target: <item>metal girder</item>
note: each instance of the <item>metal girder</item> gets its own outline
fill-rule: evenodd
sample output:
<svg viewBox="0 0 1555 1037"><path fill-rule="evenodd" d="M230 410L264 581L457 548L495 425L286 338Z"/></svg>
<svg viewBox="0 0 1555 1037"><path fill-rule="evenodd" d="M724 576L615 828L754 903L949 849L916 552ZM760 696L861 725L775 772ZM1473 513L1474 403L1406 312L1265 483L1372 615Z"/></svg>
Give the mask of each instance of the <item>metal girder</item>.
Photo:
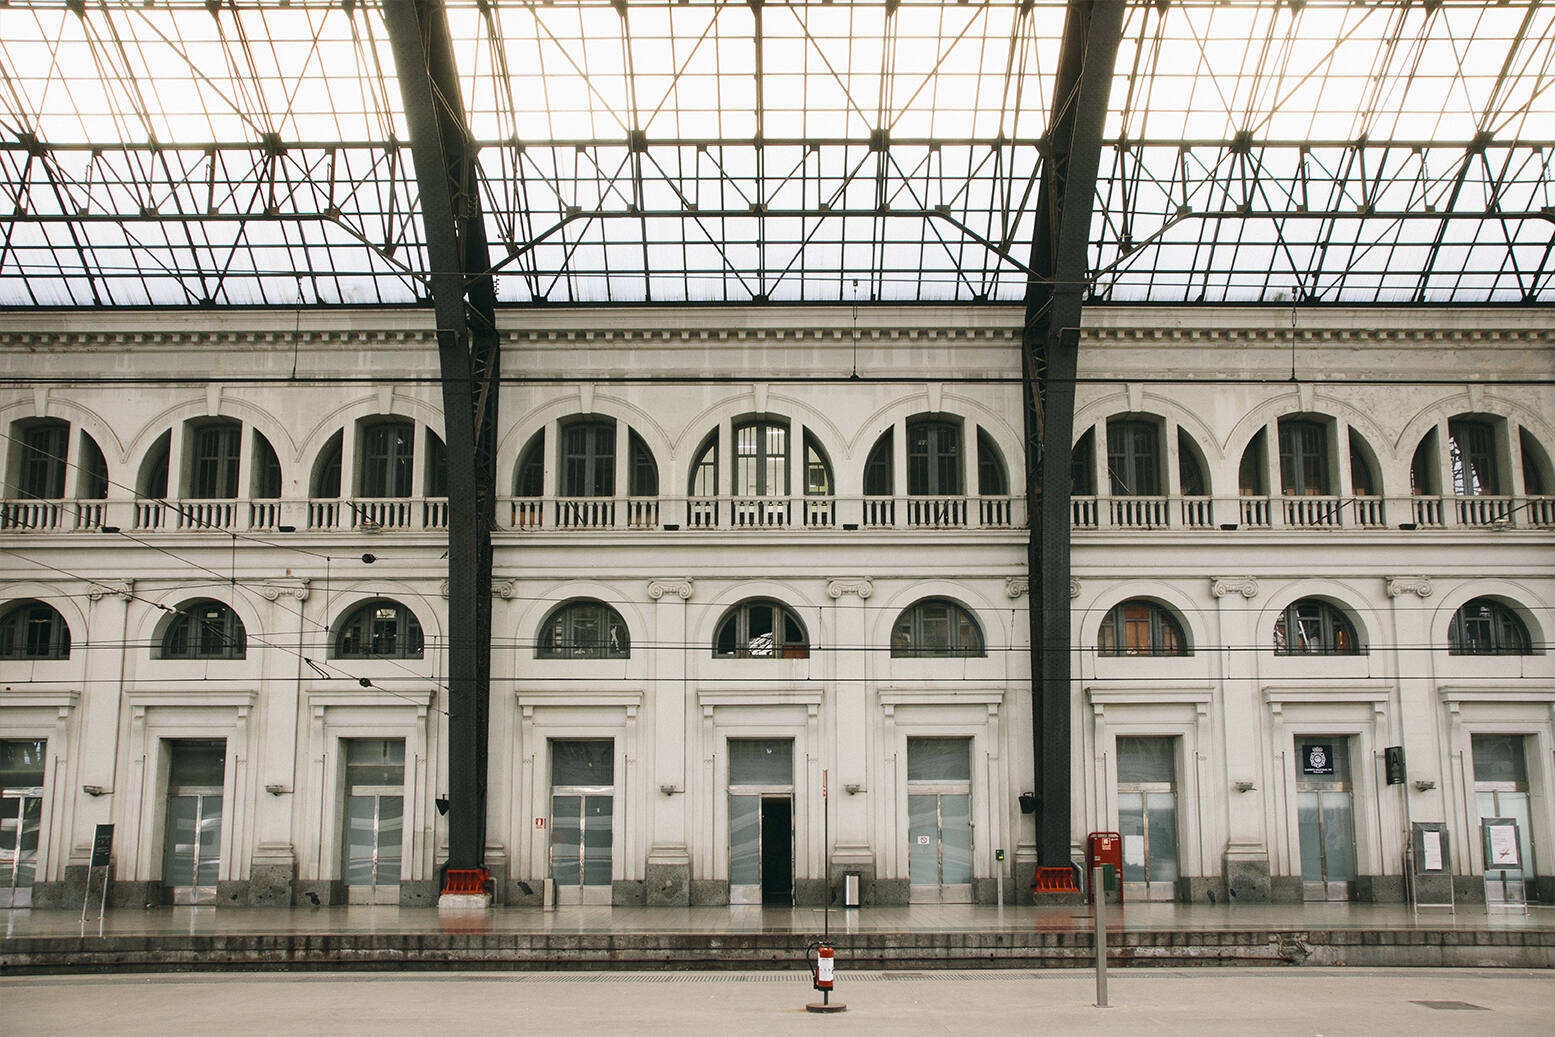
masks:
<svg viewBox="0 0 1555 1037"><path fill-rule="evenodd" d="M432 302L436 314L448 462L449 510L449 735L448 770L449 869L484 868L490 681L491 587L491 535L495 503L495 461L499 344L494 318L495 292L479 196L476 151L466 125L446 15L441 0L386 0L384 7L408 123L427 245Z"/></svg>
<svg viewBox="0 0 1555 1037"><path fill-rule="evenodd" d="M1052 108L1051 151L1043 165L1027 291L1022 345L1029 528L1028 552L1034 760L1037 801L1036 844L1039 867L1058 867L1071 862L1071 783L1070 510L1074 398L1082 304L1089 290L1088 249L1104 123L1125 6L1122 0L1072 0L1068 9Z"/></svg>

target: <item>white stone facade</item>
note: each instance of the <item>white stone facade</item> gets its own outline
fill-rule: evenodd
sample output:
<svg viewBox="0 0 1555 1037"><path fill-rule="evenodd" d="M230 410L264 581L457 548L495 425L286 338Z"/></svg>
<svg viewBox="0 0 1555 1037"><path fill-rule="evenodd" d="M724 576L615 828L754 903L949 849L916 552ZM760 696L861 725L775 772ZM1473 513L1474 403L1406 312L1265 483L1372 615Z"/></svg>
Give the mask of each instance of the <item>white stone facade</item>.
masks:
<svg viewBox="0 0 1555 1037"><path fill-rule="evenodd" d="M743 898L733 796L791 812L791 895L818 904L829 872L859 871L870 903L929 897L1013 898L1030 884L1035 830L1017 795L1033 790L1019 309L1005 308L649 308L504 310L486 840L500 902L536 904L552 869L558 743L607 743L609 797L608 881L577 892L625 903L723 903ZM1497 737L1521 754L1504 794L1526 805L1530 889L1548 898L1555 869L1555 663L1546 648L1555 619L1555 322L1545 310L1150 308L1088 310L1075 429L1082 448L1074 504L1072 813L1076 856L1090 831L1133 832L1129 804L1168 794L1151 825L1161 875L1134 895L1295 900L1305 894L1302 749L1317 742L1344 756L1351 861L1329 895L1399 899L1407 819L1442 823L1461 896L1481 888L1480 804L1501 786L1475 774L1475 752ZM68 655L15 644L0 664L0 742L44 748L5 781L38 790L34 904L79 899L95 825L114 823L116 899L165 899L170 769L181 744L219 746L216 902L269 904L345 898L349 744L403 743L399 900L430 903L446 836L435 801L446 792L446 508L436 495L441 399L429 312L380 310L189 313L10 312L0 333L0 429L6 436L0 614L32 601L54 608L70 633ZM608 604L623 620L630 651L540 658L541 630L560 604L580 599ZM420 658L341 652L342 629L356 608L385 598L414 614L425 642ZM924 600L952 602L976 621L973 650L926 657L892 649L904 612ZM230 606L247 637L242 658L168 657L171 625L205 598ZM771 600L789 609L801 646L741 639L733 656L718 654L721 625L745 603ZM1487 655L1452 652L1458 610L1485 600L1527 640ZM791 781L760 785L730 774L731 742L792 743ZM1183 655L1129 653L1144 629L1107 619L1116 605L1141 600L1178 625ZM1307 630L1287 609L1316 601L1340 652L1281 652ZM956 745L956 773L908 778L909 746ZM1163 747L1169 773L1119 781L1120 738L1127 753ZM48 442L66 443L62 491L37 458ZM1402 745L1408 781L1386 786L1383 752ZM932 845L919 842L926 796L943 812ZM941 883L920 882L926 844L944 861ZM237 429L229 456L199 437L210 428ZM1464 486L1470 432L1487 452ZM607 447L568 434L583 425L605 430ZM926 421L945 438L920 451Z"/></svg>

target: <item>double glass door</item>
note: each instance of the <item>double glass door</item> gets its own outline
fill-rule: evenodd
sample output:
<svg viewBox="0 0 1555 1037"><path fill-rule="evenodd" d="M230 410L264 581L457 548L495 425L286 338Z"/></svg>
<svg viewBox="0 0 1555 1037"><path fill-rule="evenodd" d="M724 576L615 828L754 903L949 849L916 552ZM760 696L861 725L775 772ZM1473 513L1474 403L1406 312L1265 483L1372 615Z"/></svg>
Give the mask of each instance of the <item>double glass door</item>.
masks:
<svg viewBox="0 0 1555 1037"><path fill-rule="evenodd" d="M550 869L559 904L610 904L612 899L613 785L613 742L609 740L552 740L551 745L551 767L552 771Z"/></svg>
<svg viewBox="0 0 1555 1037"><path fill-rule="evenodd" d="M730 739L729 744L730 903L734 904L793 905L794 877L793 742L787 739Z"/></svg>
<svg viewBox="0 0 1555 1037"><path fill-rule="evenodd" d="M1298 825L1304 899L1311 901L1343 901L1351 899L1356 873L1353 797L1350 775L1348 738L1299 740L1297 795Z"/></svg>
<svg viewBox="0 0 1555 1037"><path fill-rule="evenodd" d="M970 740L961 738L909 738L908 743L908 866L911 903L970 903L972 899L972 836L970 782Z"/></svg>
<svg viewBox="0 0 1555 1037"><path fill-rule="evenodd" d="M343 873L347 887L347 903L368 904L398 904L403 855L404 741L396 739L354 739L344 742L346 765L346 799Z"/></svg>
<svg viewBox="0 0 1555 1037"><path fill-rule="evenodd" d="M29 907L36 869L41 830L45 741L0 741L0 907Z"/></svg>
<svg viewBox="0 0 1555 1037"><path fill-rule="evenodd" d="M1482 823L1486 818L1510 818L1517 823L1519 868L1511 869L1486 869L1487 897L1493 901L1523 900L1521 885L1535 874L1529 782L1524 745L1526 738L1521 735L1491 734L1472 736L1472 748L1476 809Z"/></svg>
<svg viewBox="0 0 1555 1037"><path fill-rule="evenodd" d="M1119 834L1122 838L1122 878L1126 900L1173 900L1179 873L1177 807L1175 784L1175 739L1168 737L1128 737L1117 739L1118 799Z"/></svg>
<svg viewBox="0 0 1555 1037"><path fill-rule="evenodd" d="M221 741L181 741L171 743L167 799L163 881L171 890L174 904L198 904L215 901L221 861L221 849L225 742Z"/></svg>

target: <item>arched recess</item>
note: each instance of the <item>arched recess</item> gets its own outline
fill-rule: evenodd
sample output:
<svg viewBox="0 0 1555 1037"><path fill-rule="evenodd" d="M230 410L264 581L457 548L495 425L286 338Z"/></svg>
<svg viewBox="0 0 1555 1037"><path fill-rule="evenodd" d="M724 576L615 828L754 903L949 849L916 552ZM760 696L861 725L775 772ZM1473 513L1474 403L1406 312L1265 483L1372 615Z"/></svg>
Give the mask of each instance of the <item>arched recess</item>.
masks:
<svg viewBox="0 0 1555 1037"><path fill-rule="evenodd" d="M1550 632L1547 617L1552 611L1551 604L1539 596L1533 588L1512 581L1500 579L1476 579L1464 583L1441 595L1431 616L1430 641L1434 648L1452 655L1467 654L1450 652L1449 648L1454 620L1465 606L1476 600L1487 599L1501 604L1512 612L1525 630L1528 638L1529 655L1544 655L1548 653Z"/></svg>

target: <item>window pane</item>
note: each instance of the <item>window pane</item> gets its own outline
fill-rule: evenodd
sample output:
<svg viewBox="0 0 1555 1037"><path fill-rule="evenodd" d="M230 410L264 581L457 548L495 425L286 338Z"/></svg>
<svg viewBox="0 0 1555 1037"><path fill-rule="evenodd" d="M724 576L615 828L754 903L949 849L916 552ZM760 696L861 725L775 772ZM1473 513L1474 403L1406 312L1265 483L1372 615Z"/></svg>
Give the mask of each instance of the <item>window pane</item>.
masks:
<svg viewBox="0 0 1555 1037"><path fill-rule="evenodd" d="M1121 783L1169 783L1175 780L1174 738L1169 737L1126 737L1117 739L1117 780Z"/></svg>
<svg viewBox="0 0 1555 1037"><path fill-rule="evenodd" d="M793 781L793 741L788 739L730 739L729 744L729 784L736 785L791 786Z"/></svg>
<svg viewBox="0 0 1555 1037"><path fill-rule="evenodd" d="M908 755L908 781L970 781L970 740L958 738L909 738L907 743Z"/></svg>
<svg viewBox="0 0 1555 1037"><path fill-rule="evenodd" d="M1524 737L1519 735L1473 735L1472 747L1474 778L1475 782L1506 782L1526 784L1528 779L1524 749Z"/></svg>
<svg viewBox="0 0 1555 1037"><path fill-rule="evenodd" d="M552 740L551 745L552 756L551 779L553 786L574 786L597 787L613 785L613 740Z"/></svg>

